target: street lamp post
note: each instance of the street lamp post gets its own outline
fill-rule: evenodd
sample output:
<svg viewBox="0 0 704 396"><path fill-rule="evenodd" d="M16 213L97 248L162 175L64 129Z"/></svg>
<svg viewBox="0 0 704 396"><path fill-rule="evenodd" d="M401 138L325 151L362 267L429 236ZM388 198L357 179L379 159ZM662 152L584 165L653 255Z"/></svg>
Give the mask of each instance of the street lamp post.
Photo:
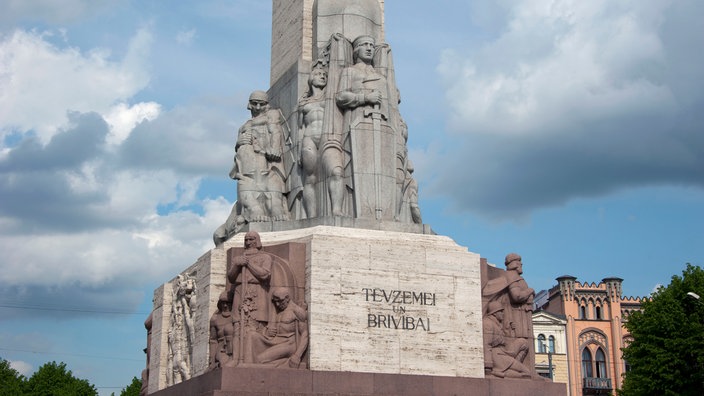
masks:
<svg viewBox="0 0 704 396"><path fill-rule="evenodd" d="M550 348L544 342L543 345L543 349L547 351L548 357L549 373L549 377L552 382L553 380L553 373L552 356L552 352Z"/></svg>

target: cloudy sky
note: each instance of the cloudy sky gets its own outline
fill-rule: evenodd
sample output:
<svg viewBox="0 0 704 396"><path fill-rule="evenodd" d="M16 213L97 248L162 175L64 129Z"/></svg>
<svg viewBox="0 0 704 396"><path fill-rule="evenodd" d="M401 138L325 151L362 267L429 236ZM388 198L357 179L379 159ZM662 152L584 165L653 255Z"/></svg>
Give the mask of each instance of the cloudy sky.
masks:
<svg viewBox="0 0 704 396"><path fill-rule="evenodd" d="M264 0L208 0L189 2L106 0L5 0L0 21L0 355L28 376L47 360L65 361L74 373L99 387L102 395L120 391L144 366L145 333L142 324L151 308L152 290L188 266L212 246L211 233L226 217L236 197L234 182L228 179L236 129L247 119L246 98L251 90L269 88L271 3ZM624 278L624 295L646 295L690 263L704 265L704 26L699 20L704 11L701 0L608 1L549 0L445 0L431 5L423 0L386 0L386 38L394 50L397 80L403 99L401 111L410 128L409 144L420 186L420 201L425 223L497 264L512 250L523 254L527 281L536 289L549 288L557 276L569 274L592 283L611 275Z"/></svg>

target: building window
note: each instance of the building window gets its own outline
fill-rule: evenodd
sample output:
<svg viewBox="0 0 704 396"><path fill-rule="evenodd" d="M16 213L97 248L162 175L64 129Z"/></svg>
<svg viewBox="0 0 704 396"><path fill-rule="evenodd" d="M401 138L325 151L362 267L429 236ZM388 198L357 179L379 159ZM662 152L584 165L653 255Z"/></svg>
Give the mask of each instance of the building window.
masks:
<svg viewBox="0 0 704 396"><path fill-rule="evenodd" d="M555 337L551 335L548 339L548 350L549 352L554 354L555 352Z"/></svg>
<svg viewBox="0 0 704 396"><path fill-rule="evenodd" d="M582 378L592 378L593 376L592 360L592 356L588 348L584 347L582 354Z"/></svg>
<svg viewBox="0 0 704 396"><path fill-rule="evenodd" d="M598 320L602 319L602 315L601 308L600 306L595 306L595 319L599 319Z"/></svg>
<svg viewBox="0 0 704 396"><path fill-rule="evenodd" d="M580 308L579 318L582 319L587 319L587 310L585 305L582 305Z"/></svg>
<svg viewBox="0 0 704 396"><path fill-rule="evenodd" d="M602 349L598 348L595 355L596 365L596 378L608 378L606 367L606 362L605 355Z"/></svg>
<svg viewBox="0 0 704 396"><path fill-rule="evenodd" d="M546 352L545 348L545 344L546 338L543 334L539 334L537 340L538 344L538 348L537 349L538 353L544 353Z"/></svg>

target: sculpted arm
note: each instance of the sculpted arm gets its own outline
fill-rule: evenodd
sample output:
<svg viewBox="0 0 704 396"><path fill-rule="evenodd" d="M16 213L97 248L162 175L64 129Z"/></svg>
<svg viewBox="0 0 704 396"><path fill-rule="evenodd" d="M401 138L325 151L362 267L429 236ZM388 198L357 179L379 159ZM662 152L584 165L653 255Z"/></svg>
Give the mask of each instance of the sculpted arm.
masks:
<svg viewBox="0 0 704 396"><path fill-rule="evenodd" d="M501 329L496 327L493 327L490 342L490 346L493 347L498 347L504 344L504 337L502 333L501 334Z"/></svg>
<svg viewBox="0 0 704 396"><path fill-rule="evenodd" d="M210 321L209 347L209 362L211 365L215 363L215 356L217 355L218 345L217 323L214 317Z"/></svg>
<svg viewBox="0 0 704 396"><path fill-rule="evenodd" d="M240 128L238 132L236 145L235 147L235 151L237 151L241 145L248 145L252 144L252 139L251 132L248 131L249 121L248 121L241 127Z"/></svg>
<svg viewBox="0 0 704 396"><path fill-rule="evenodd" d="M254 277L258 279L261 282L267 282L270 278L271 275L272 261L271 257L265 254L260 254L257 259L249 260L247 266Z"/></svg>
<svg viewBox="0 0 704 396"><path fill-rule="evenodd" d="M305 119L304 110L304 104L305 106L304 98L300 98L302 99L299 101L298 112L297 110L298 116L298 125L299 135L303 134L299 131L303 131L304 127L305 127L304 123Z"/></svg>
<svg viewBox="0 0 704 396"><path fill-rule="evenodd" d="M364 86L356 87L355 80L358 77L354 75L358 72L352 67L347 67L341 74L338 90L335 96L337 106L343 109L351 109L369 104L376 104L381 102L381 93L377 91L373 91L365 92L362 88ZM360 80L360 85L364 84Z"/></svg>
<svg viewBox="0 0 704 396"><path fill-rule="evenodd" d="M278 109L269 110L267 114L267 125L270 136L270 147L268 148L266 153L268 158L273 161L279 161L282 153L283 132L283 128L282 126L284 122L283 117Z"/></svg>
<svg viewBox="0 0 704 396"><path fill-rule="evenodd" d="M297 321L299 340L296 350L290 358L290 366L294 367L298 367L300 364L301 358L303 354L306 350L308 346L309 340L307 321L307 311L300 307L296 306L294 310Z"/></svg>
<svg viewBox="0 0 704 396"><path fill-rule="evenodd" d="M511 284L508 289L509 295L512 302L517 303L528 304L532 304L534 293L535 295L534 289L529 287L523 282L516 281Z"/></svg>
<svg viewBox="0 0 704 396"><path fill-rule="evenodd" d="M239 256L234 258L232 265L227 272L227 279L234 285L237 279L237 278L241 271L242 266L246 265L247 261L247 258L243 256Z"/></svg>

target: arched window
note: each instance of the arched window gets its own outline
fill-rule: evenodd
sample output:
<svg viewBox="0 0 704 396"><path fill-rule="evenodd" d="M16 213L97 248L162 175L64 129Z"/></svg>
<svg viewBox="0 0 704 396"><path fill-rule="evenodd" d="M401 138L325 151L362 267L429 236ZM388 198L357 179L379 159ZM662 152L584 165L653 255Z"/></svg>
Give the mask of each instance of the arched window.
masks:
<svg viewBox="0 0 704 396"><path fill-rule="evenodd" d="M592 361L592 356L588 348L584 347L582 354L582 374L583 378L593 378Z"/></svg>
<svg viewBox="0 0 704 396"><path fill-rule="evenodd" d="M548 337L548 351L551 353L555 353L555 337L551 335L551 336Z"/></svg>
<svg viewBox="0 0 704 396"><path fill-rule="evenodd" d="M598 348L595 355L596 365L596 378L607 378L606 364L606 360L605 355L602 349Z"/></svg>
<svg viewBox="0 0 704 396"><path fill-rule="evenodd" d="M538 344L538 348L537 349L538 353L544 353L546 352L545 348L545 344L546 338L543 334L539 334L537 340Z"/></svg>
<svg viewBox="0 0 704 396"><path fill-rule="evenodd" d="M587 310L585 305L581 305L580 309L579 318L582 319L587 319Z"/></svg>
<svg viewBox="0 0 704 396"><path fill-rule="evenodd" d="M595 306L594 313L595 311L595 319L599 320L602 319L602 315L601 308L600 306Z"/></svg>

